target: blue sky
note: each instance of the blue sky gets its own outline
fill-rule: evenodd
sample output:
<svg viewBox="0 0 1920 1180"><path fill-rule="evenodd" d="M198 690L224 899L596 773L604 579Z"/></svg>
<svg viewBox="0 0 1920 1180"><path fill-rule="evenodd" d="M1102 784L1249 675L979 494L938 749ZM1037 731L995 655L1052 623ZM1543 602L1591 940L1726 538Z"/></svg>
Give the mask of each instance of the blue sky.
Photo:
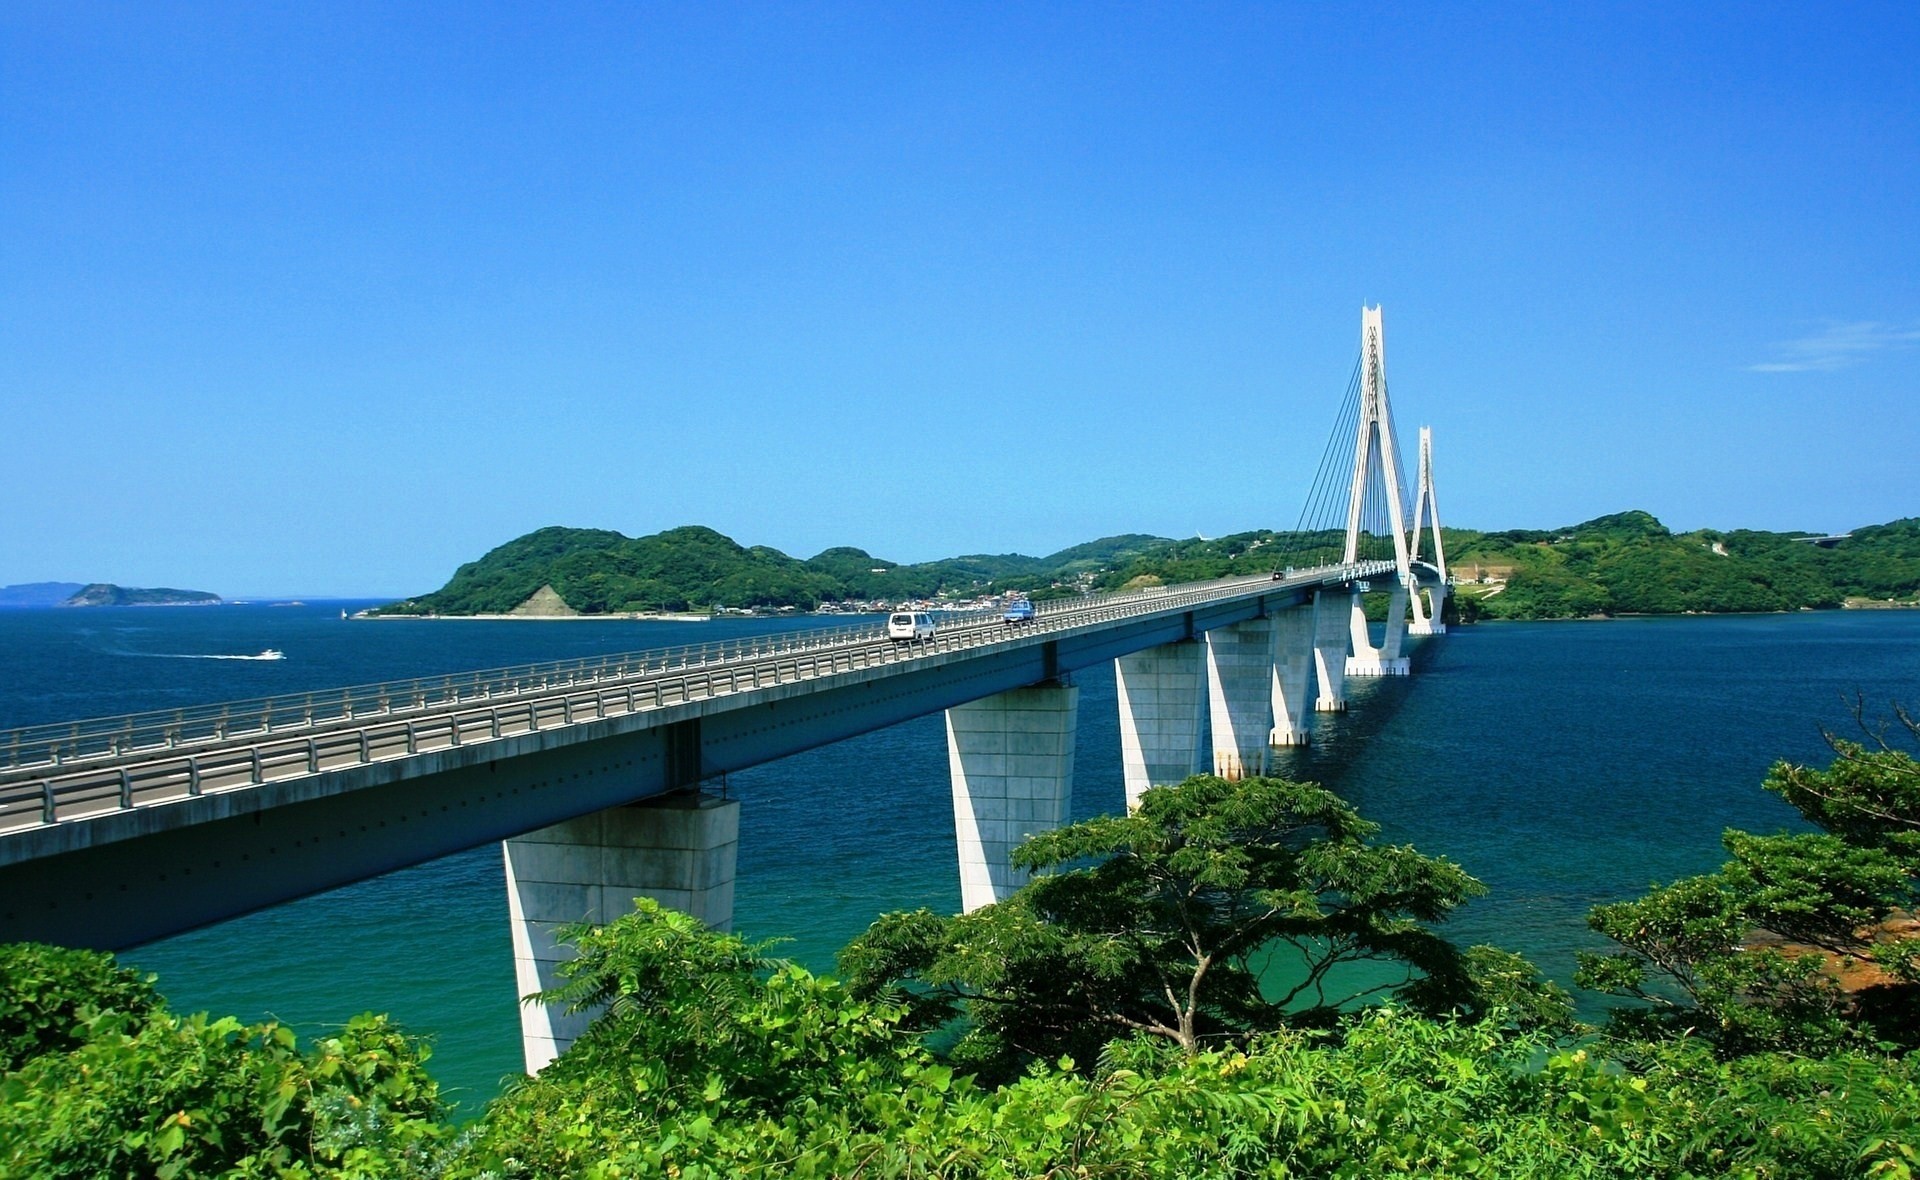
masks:
<svg viewBox="0 0 1920 1180"><path fill-rule="evenodd" d="M1920 512L1920 8L1913 5L1566 6L1096 5L44 5L23 0L0 11L0 582L98 579L252 593L399 594L437 587L458 563L531 528L558 523L642 533L693 522L802 556L846 543L901 561L980 551L1040 552L1115 532L1218 533L1294 522L1354 359L1362 302L1385 305L1390 382L1403 432L1433 425L1442 519L1465 527L1547 527L1638 506L1674 525L1836 530Z"/></svg>

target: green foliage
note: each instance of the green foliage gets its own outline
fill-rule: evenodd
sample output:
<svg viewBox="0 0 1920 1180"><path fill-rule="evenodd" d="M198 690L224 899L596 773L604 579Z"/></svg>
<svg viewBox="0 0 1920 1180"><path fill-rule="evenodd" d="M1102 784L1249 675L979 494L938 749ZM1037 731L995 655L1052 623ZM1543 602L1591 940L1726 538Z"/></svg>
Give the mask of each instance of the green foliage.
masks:
<svg viewBox="0 0 1920 1180"><path fill-rule="evenodd" d="M542 1079L495 1104L477 1138L445 1164L448 1177L908 1177L995 1180L1048 1176L1190 1178L1577 1177L1631 1180L1732 1175L1783 1179L1910 1175L1920 1081L1907 1064L1848 1054L1818 1061L1762 1056L1727 1065L1682 1049L1653 1056L1635 1071L1497 1023L1432 1020L1387 1007L1350 1020L1338 1038L1284 1032L1261 1035L1245 1046L1185 1054L1147 1038L1120 1042L1091 1070L1044 1062L1005 1086L993 1087L920 1060L841 1092L776 1110L729 1112L712 1103L669 1111L619 1097L617 1085L562 1091Z"/></svg>
<svg viewBox="0 0 1920 1180"><path fill-rule="evenodd" d="M1476 609L1487 618L1572 618L1600 614L1646 614L1776 611L1839 606L1848 596L1910 596L1920 589L1920 519L1858 529L1850 538L1824 548L1796 538L1803 535L1743 530L1727 533L1705 530L1675 535L1649 514L1636 511L1598 518L1560 531L1446 532L1450 563L1456 572L1488 571L1503 581L1494 593L1476 593Z"/></svg>
<svg viewBox="0 0 1920 1180"><path fill-rule="evenodd" d="M828 600L900 600L938 595L1024 588L1039 597L1078 593L1077 581L1165 541L1141 535L1114 536L1037 558L1016 554L967 556L903 567L850 547L831 548L804 563L768 546L743 547L710 528L687 526L633 539L613 531L548 527L515 539L462 566L441 590L381 608L384 614L477 614L509 612L547 584L573 609L588 614L659 610L678 611L710 606L810 608Z"/></svg>
<svg viewBox="0 0 1920 1180"><path fill-rule="evenodd" d="M638 899L635 911L602 928L571 926L560 937L576 946L577 957L562 969L567 982L534 1001L605 1010L579 1040L541 1075L495 1101L477 1135L465 1145L455 1175L526 1176L658 1174L670 1165L692 1167L685 1175L727 1175L741 1152L777 1150L756 1133L731 1143L723 1129L755 1126L797 1111L849 1131L873 1125L866 1107L929 1063L912 1038L898 1029L899 1009L854 998L841 984L763 955L763 950L646 899ZM711 1172L690 1162L709 1157Z"/></svg>
<svg viewBox="0 0 1920 1180"><path fill-rule="evenodd" d="M41 1054L70 1051L85 1042L93 1019L105 1013L118 1013L134 1019L144 1017L158 1002L149 978L117 965L109 954L30 943L0 944L0 1073L10 1072Z"/></svg>
<svg viewBox="0 0 1920 1180"><path fill-rule="evenodd" d="M1686 1031L1730 1055L1770 1050L1821 1052L1871 1044L1909 1049L1920 1043L1920 939L1889 934L1888 920L1913 913L1920 898L1920 763L1881 740L1875 749L1834 739L1835 760L1826 770L1777 763L1764 783L1825 831L1813 834L1761 836L1730 830L1723 839L1730 858L1718 872L1657 887L1641 899L1595 908L1589 924L1625 949L1611 955L1583 955L1578 983L1639 1002L1614 1014L1615 1031L1638 1038ZM1857 961L1878 961L1891 978L1863 990L1843 985L1844 968ZM1902 712L1899 719L1920 738L1920 728Z"/></svg>
<svg viewBox="0 0 1920 1180"><path fill-rule="evenodd" d="M1013 853L1016 867L1041 873L1008 901L953 918L922 911L884 916L845 950L840 963L858 995L905 994L912 1026L932 1030L964 1016L968 1027L952 1053L956 1063L1002 1078L1034 1061L1066 1056L1089 1062L1113 1038L1135 1032L1170 1039L1187 1052L1288 1023L1326 1024L1344 1004L1389 989L1434 1011L1485 1008L1479 971L1509 996L1517 973L1539 997L1548 997L1522 959L1489 951L1468 958L1428 928L1483 888L1455 864L1405 847L1368 843L1378 828L1320 786L1259 777L1233 782L1205 775L1146 792L1133 815L1097 818L1035 836ZM1390 981L1336 992L1342 969L1363 963L1389 966ZM1527 1018L1565 1021L1568 1013L1544 999L1527 1010Z"/></svg>
<svg viewBox="0 0 1920 1180"><path fill-rule="evenodd" d="M390 1176L421 1166L448 1131L440 1121L437 1088L422 1068L427 1052L378 1016L357 1017L335 1036L322 1038L303 1054L290 1030L272 1023L246 1026L231 1018L177 1015L155 1006L145 1011L97 1011L89 1017L72 1047L50 1046L0 1078L0 1175L47 1177L153 1177L160 1180L218 1175L365 1178Z"/></svg>

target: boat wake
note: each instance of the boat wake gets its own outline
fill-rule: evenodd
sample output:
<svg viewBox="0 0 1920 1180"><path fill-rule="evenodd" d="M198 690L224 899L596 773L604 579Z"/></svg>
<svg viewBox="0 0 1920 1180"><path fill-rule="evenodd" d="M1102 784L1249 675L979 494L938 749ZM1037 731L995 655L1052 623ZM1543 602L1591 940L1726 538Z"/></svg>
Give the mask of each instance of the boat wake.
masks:
<svg viewBox="0 0 1920 1180"><path fill-rule="evenodd" d="M267 649L255 654L205 654L137 652L121 650L111 654L145 658L241 661L278 661L286 658L283 652L275 649Z"/></svg>

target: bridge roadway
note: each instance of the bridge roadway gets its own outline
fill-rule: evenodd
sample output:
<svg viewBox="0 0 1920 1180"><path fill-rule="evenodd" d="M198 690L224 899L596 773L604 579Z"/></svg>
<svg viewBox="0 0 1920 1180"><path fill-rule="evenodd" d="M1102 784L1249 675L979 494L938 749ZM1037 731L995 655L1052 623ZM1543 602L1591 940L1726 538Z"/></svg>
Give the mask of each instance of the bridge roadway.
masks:
<svg viewBox="0 0 1920 1180"><path fill-rule="evenodd" d="M1009 628L996 617L945 623L932 642L895 645L876 625L798 632L747 641L476 673L19 730L0 735L0 938L120 949L764 763L798 752L1310 602L1315 592L1394 573L1392 562L1368 562L1043 604L1034 623Z"/></svg>

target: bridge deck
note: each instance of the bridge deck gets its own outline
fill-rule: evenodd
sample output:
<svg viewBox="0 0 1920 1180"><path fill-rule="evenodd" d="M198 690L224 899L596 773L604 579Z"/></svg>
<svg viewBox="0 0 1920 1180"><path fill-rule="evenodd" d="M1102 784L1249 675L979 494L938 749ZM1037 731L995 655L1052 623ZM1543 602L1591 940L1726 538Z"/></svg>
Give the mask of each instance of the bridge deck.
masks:
<svg viewBox="0 0 1920 1180"><path fill-rule="evenodd" d="M0 735L0 865L54 849L21 836L45 828L433 753L624 718L640 720L671 707L978 649L1029 645L1091 626L1186 611L1198 605L1347 582L1392 571L1390 562L1303 570L1277 582L1263 575L1042 604L1033 623L1009 627L995 618L950 622L928 643L894 643L879 625L820 629L789 635L374 685L219 705L35 727Z"/></svg>

